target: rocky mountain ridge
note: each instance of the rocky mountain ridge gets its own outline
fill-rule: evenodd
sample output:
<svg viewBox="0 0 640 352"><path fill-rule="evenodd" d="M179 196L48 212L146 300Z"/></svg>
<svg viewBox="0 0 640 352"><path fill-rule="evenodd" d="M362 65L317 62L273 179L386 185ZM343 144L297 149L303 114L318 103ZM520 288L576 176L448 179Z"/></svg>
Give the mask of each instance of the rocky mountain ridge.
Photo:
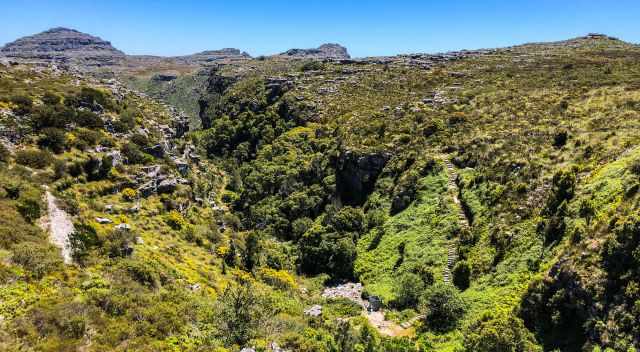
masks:
<svg viewBox="0 0 640 352"><path fill-rule="evenodd" d="M348 59L351 57L348 53L347 48L338 44L332 43L321 44L318 48L302 49L298 49L296 48L288 50L283 53L277 55L281 57L298 58L303 58L310 59L308 58L321 59Z"/></svg>
<svg viewBox="0 0 640 352"><path fill-rule="evenodd" d="M21 38L4 46L0 50L0 55L13 59L20 59L30 61L51 61L65 63L74 62L91 66L113 65L124 59L125 55L123 52L113 47L110 42L94 36L71 29L61 27L57 27L34 35Z"/></svg>

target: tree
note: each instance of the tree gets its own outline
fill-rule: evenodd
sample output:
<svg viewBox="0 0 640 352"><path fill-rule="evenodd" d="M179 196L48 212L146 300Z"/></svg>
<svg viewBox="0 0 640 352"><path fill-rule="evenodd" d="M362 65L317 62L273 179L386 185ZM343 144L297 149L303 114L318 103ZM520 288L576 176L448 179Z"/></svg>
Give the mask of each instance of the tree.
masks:
<svg viewBox="0 0 640 352"><path fill-rule="evenodd" d="M141 151L141 150L135 143L130 142L123 145L121 149L122 154L124 155L127 160L127 163L132 164L141 164L145 162L150 157Z"/></svg>
<svg viewBox="0 0 640 352"><path fill-rule="evenodd" d="M439 283L426 290L423 296L422 312L424 315L424 322L425 326L432 330L440 332L446 332L456 327L459 320L463 315L465 311L465 304L459 294L458 290L453 286L442 283Z"/></svg>
<svg viewBox="0 0 640 352"><path fill-rule="evenodd" d="M405 273L400 278L396 287L396 299L395 303L401 308L414 307L419 303L419 300L425 289L425 284L418 274L410 273Z"/></svg>
<svg viewBox="0 0 640 352"><path fill-rule="evenodd" d="M464 346L467 351L480 352L533 352L542 351L542 347L538 346L533 336L524 325L521 319L508 312L500 310L485 312L464 331Z"/></svg>
<svg viewBox="0 0 640 352"><path fill-rule="evenodd" d="M268 302L251 282L245 281L238 284L229 284L217 301L213 313L213 319L219 330L219 337L225 341L228 345L234 344L243 345L256 336L258 331L268 316Z"/></svg>
<svg viewBox="0 0 640 352"><path fill-rule="evenodd" d="M42 135L38 141L38 145L43 148L47 148L56 153L61 153L65 148L65 144L66 140L65 133L63 130L56 128L46 128L42 130Z"/></svg>

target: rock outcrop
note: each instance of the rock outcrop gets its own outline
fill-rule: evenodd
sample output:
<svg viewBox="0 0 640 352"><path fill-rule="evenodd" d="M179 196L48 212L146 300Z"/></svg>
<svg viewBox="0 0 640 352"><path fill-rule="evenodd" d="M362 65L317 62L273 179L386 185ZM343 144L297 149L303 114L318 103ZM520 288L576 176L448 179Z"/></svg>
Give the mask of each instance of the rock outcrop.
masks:
<svg viewBox="0 0 640 352"><path fill-rule="evenodd" d="M341 201L347 205L362 205L372 191L379 175L391 156L386 153L381 153L361 154L350 151L346 151L339 157L336 172L336 181L337 191Z"/></svg>
<svg viewBox="0 0 640 352"><path fill-rule="evenodd" d="M291 49L279 55L280 56L294 58L301 58L324 59L349 59L350 57L346 48L338 44L331 43L321 45L317 48L307 49Z"/></svg>
<svg viewBox="0 0 640 352"><path fill-rule="evenodd" d="M112 46L110 42L97 37L68 28L58 27L34 35L21 38L4 46L0 50L0 55L13 59L34 62L49 62L72 63L89 66L106 66L118 64L121 60L125 58L125 54Z"/></svg>

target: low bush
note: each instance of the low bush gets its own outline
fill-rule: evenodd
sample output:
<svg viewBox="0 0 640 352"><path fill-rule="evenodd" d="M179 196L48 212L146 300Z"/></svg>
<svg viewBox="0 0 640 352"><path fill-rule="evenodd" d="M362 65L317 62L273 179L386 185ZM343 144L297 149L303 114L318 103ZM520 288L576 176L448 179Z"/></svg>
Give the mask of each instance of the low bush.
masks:
<svg viewBox="0 0 640 352"><path fill-rule="evenodd" d="M53 157L50 152L36 149L24 149L16 152L15 159L16 163L26 166L34 168L41 169L45 168L50 165L53 161Z"/></svg>
<svg viewBox="0 0 640 352"><path fill-rule="evenodd" d="M142 152L142 151L135 143L130 142L123 145L121 149L122 154L126 159L128 164L143 164L151 160L151 156Z"/></svg>
<svg viewBox="0 0 640 352"><path fill-rule="evenodd" d="M0 162L7 162L9 161L11 157L11 153L9 149L2 143L0 143Z"/></svg>
<svg viewBox="0 0 640 352"><path fill-rule="evenodd" d="M28 271L33 278L39 279L48 274L58 270L62 267L62 259L60 255L60 250L56 247L48 243L30 242L23 242L15 245L11 248L13 252L12 260L13 262L22 266Z"/></svg>
<svg viewBox="0 0 640 352"><path fill-rule="evenodd" d="M25 115L31 112L33 107L33 102L32 98L24 95L13 95L10 100L15 106L12 111L18 115Z"/></svg>

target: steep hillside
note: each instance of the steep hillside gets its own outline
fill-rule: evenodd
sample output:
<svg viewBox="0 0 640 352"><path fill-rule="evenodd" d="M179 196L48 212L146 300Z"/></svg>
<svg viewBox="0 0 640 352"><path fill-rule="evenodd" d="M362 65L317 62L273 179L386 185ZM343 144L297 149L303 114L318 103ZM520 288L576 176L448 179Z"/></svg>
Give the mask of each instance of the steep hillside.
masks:
<svg viewBox="0 0 640 352"><path fill-rule="evenodd" d="M195 351L573 351L632 350L640 344L637 255L640 239L637 215L640 162L640 48L608 36L592 35L555 43L535 43L502 49L358 59L304 57L294 60L278 56L209 62L206 68L176 64L114 68L115 80L23 64L0 66L0 161L0 246L0 349L12 351L108 350ZM124 87L119 80L147 94Z"/></svg>

